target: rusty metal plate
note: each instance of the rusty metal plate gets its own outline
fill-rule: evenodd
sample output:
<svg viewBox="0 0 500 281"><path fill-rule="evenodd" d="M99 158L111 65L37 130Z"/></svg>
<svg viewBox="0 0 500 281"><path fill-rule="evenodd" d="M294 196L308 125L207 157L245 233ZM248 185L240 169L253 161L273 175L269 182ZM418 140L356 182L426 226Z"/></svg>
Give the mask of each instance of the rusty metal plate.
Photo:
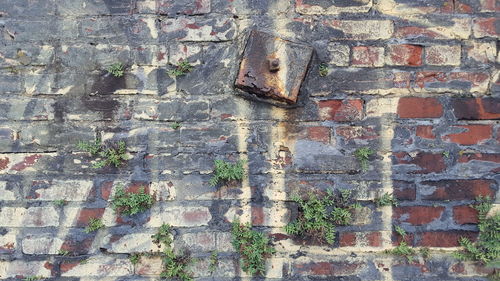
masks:
<svg viewBox="0 0 500 281"><path fill-rule="evenodd" d="M301 84L304 78L313 52L313 48L309 46L285 40L267 33L253 30L250 35L246 45L241 63L239 73L235 85L236 87L251 93L262 99L274 101L287 104L296 104Z"/></svg>

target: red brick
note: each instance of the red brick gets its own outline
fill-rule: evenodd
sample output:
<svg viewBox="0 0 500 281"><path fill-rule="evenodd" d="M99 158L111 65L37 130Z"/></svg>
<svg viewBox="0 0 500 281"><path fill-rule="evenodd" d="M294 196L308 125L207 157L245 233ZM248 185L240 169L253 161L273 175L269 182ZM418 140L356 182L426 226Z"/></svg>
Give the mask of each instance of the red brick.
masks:
<svg viewBox="0 0 500 281"><path fill-rule="evenodd" d="M489 82L489 74L482 72L444 72L424 71L422 72L417 72L416 76L415 85L419 88L423 88L431 90L435 90L437 88L448 88L453 89L455 83L460 84L465 84L464 88L470 87L471 91L476 89L481 90L484 84Z"/></svg>
<svg viewBox="0 0 500 281"><path fill-rule="evenodd" d="M388 47L388 56L387 63L391 65L410 66L418 66L422 65L422 53L423 47L415 45L401 44L403 45L392 45Z"/></svg>
<svg viewBox="0 0 500 281"><path fill-rule="evenodd" d="M430 186L435 188L432 194L421 196L426 200L471 200L475 199L478 195L494 197L495 191L492 187L496 183L491 180L485 180L477 179L475 180L450 180L432 181L428 181L422 182L422 185Z"/></svg>
<svg viewBox="0 0 500 281"><path fill-rule="evenodd" d="M459 163L464 163L475 160L480 161L482 161L500 163L500 154L477 153L476 153L467 153L461 155L458 160Z"/></svg>
<svg viewBox="0 0 500 281"><path fill-rule="evenodd" d="M490 18L477 18L474 20L473 27L473 33L475 38L489 37L493 37L497 38L500 34L500 33L497 29L498 23L500 20L496 17L492 17Z"/></svg>
<svg viewBox="0 0 500 281"><path fill-rule="evenodd" d="M432 231L430 232L425 232L421 233L419 239L417 239L417 246L432 247L455 247L459 246L458 240L462 237L466 237L474 241L477 237L477 233L468 231L455 231L451 232L437 231Z"/></svg>
<svg viewBox="0 0 500 281"><path fill-rule="evenodd" d="M411 246L415 246L414 239L415 235L412 233L407 233L405 237L404 238L400 235L394 231L393 230L392 237L392 245L397 246L403 241L406 242L407 245Z"/></svg>
<svg viewBox="0 0 500 281"><path fill-rule="evenodd" d="M479 120L496 119L500 119L500 98L454 98L451 102L456 118L463 120Z"/></svg>
<svg viewBox="0 0 500 281"><path fill-rule="evenodd" d="M91 247L94 240L93 236L85 239L82 239L82 237L78 237L74 236L76 237L66 237L64 242L62 246L61 245L61 250L65 250L70 252L73 254L81 255L86 254L88 253Z"/></svg>
<svg viewBox="0 0 500 281"><path fill-rule="evenodd" d="M384 47L362 46L357 46L352 48L352 62L351 60L353 66L372 67L378 67L383 66L384 62Z"/></svg>
<svg viewBox="0 0 500 281"><path fill-rule="evenodd" d="M336 133L339 137L340 136L346 140L360 139L365 140L369 140L377 138L378 136L377 132L371 127L351 126L342 126L336 128Z"/></svg>
<svg viewBox="0 0 500 281"><path fill-rule="evenodd" d="M343 122L346 121L350 121L361 120L363 117L363 106L364 102L360 99L351 99L347 100L323 100L318 102L320 117L323 120L331 120Z"/></svg>
<svg viewBox="0 0 500 281"><path fill-rule="evenodd" d="M443 116L443 108L440 102L435 98L404 97L399 99L397 111L400 118L435 118Z"/></svg>
<svg viewBox="0 0 500 281"><path fill-rule="evenodd" d="M79 213L77 221L77 227L86 227L88 224L90 219L93 218L99 219L103 216L105 209L103 208L98 208L94 209L84 208L79 211Z"/></svg>
<svg viewBox="0 0 500 281"><path fill-rule="evenodd" d="M398 200L415 200L416 198L416 188L415 184L411 182L401 181L395 181L397 180L393 181L393 193L394 197Z"/></svg>
<svg viewBox="0 0 500 281"><path fill-rule="evenodd" d="M330 143L330 135L331 133L330 128L321 126L318 126L314 127L308 127L307 129L307 133L308 139L315 141L326 143Z"/></svg>
<svg viewBox="0 0 500 281"><path fill-rule="evenodd" d="M363 268L364 263L333 262L332 262L311 262L307 263L295 263L292 265L294 273L304 276L318 275L323 276L340 276L351 275L356 274L359 270Z"/></svg>
<svg viewBox="0 0 500 281"><path fill-rule="evenodd" d="M455 127L467 129L463 132L454 134L450 134L442 137L443 141L451 142L463 145L471 145L478 144L483 141L490 139L492 137L493 129L492 125L464 125L460 126L452 126Z"/></svg>
<svg viewBox="0 0 500 281"><path fill-rule="evenodd" d="M418 152L415 156L411 156L411 155L405 152L396 152L392 154L395 156L396 164L413 164L418 166L421 169L413 172L413 173L418 174L424 174L436 172L436 173L444 171L446 167L443 156L442 154L435 154L422 152Z"/></svg>
<svg viewBox="0 0 500 281"><path fill-rule="evenodd" d="M381 232L371 232L367 234L366 237L368 241L368 245L372 247L381 247L382 245L382 236Z"/></svg>
<svg viewBox="0 0 500 281"><path fill-rule="evenodd" d="M251 209L251 213L252 225L263 225L264 223L264 216L265 216L263 207L261 206L252 206Z"/></svg>
<svg viewBox="0 0 500 281"><path fill-rule="evenodd" d="M470 206L466 205L462 205L464 206L454 206L453 209L453 217L456 223L461 224L477 224L478 222L478 211Z"/></svg>
<svg viewBox="0 0 500 281"><path fill-rule="evenodd" d="M446 207L417 206L406 206L404 207L395 207L394 209L393 218L401 222L405 222L409 223L413 225L420 225L427 224L435 220L440 218L442 214Z"/></svg>
<svg viewBox="0 0 500 281"><path fill-rule="evenodd" d="M429 125L421 125L416 127L416 136L427 139L435 139L436 137L433 132L433 126Z"/></svg>
<svg viewBox="0 0 500 281"><path fill-rule="evenodd" d="M356 234L353 232L342 232L344 233L340 233L339 241L340 247L355 246L356 244Z"/></svg>

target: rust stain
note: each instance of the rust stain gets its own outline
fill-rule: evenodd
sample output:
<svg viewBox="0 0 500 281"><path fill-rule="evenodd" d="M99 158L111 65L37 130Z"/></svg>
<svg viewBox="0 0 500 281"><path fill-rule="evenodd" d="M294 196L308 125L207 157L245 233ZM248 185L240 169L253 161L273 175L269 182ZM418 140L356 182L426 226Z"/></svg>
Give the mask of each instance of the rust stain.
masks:
<svg viewBox="0 0 500 281"><path fill-rule="evenodd" d="M301 83L305 76L310 59L312 55L312 48L310 47L284 40L266 33L253 30L246 45L238 76L236 81L235 86L265 99L270 99L289 104L294 104L297 100Z"/></svg>

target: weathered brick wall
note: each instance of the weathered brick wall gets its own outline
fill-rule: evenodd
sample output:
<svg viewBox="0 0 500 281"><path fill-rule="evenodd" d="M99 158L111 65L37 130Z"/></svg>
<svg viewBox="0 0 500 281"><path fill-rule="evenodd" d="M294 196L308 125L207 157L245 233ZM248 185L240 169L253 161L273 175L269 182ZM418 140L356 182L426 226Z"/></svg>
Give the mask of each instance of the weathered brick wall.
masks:
<svg viewBox="0 0 500 281"><path fill-rule="evenodd" d="M471 263L459 263L450 256L460 236L477 237L477 214L469 205L477 195L497 196L500 167L499 78L497 45L500 27L496 0L378 0L334 1L308 0L174 0L5 0L0 3L0 255L0 279L40 276L63 280L155 280L162 270L160 258L144 258L135 266L127 259L130 253L157 250L150 237L164 221L176 227L175 247L188 247L199 260L191 268L199 280L230 280L247 275L240 271L236 253L230 243L230 221L236 216L271 234L277 252L267 263L267 278L279 280L482 280L488 270ZM241 98L233 86L247 33L254 28L315 47L315 54L300 94L302 106L288 110ZM352 226L339 227L334 247L318 246L291 239L282 228L297 214L297 207L289 201L291 193L330 189L354 189L362 205ZM76 148L77 141L97 138L126 141L131 159L121 168L92 169L90 156ZM133 189L144 184L157 199L151 211L132 217L117 217L107 202L118 182ZM247 159L245 178L238 187L209 187L214 159ZM401 225L408 233L409 245L432 247L431 258L410 263L382 252L398 242L391 225ZM368 171L363 172L352 153L363 146L376 150ZM172 79L166 72L182 57L196 66L188 75ZM392 193L401 201L398 207L376 208L372 200L385 192ZM107 66L119 60L128 66L123 79L105 75ZM85 234L84 229L91 217L102 218L106 228L96 233ZM210 275L208 255L216 249L221 257L216 271ZM327 77L318 75L318 65L323 61L330 67ZM68 200L65 207L54 207L53 200ZM181 122L181 129L171 129L172 122ZM71 252L68 256L56 255L62 249Z"/></svg>

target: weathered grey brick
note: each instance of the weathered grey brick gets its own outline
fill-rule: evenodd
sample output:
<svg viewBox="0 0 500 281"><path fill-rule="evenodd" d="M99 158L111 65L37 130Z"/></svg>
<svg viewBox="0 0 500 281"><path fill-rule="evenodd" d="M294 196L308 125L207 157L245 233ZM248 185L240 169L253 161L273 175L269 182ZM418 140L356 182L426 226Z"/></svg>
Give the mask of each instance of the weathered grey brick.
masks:
<svg viewBox="0 0 500 281"><path fill-rule="evenodd" d="M231 40L235 38L237 34L237 28L234 19L230 18L218 18L200 19L192 17L180 17L173 19L165 19L161 22L160 31L160 39L164 40L175 39L182 41L213 41L218 42Z"/></svg>
<svg viewBox="0 0 500 281"><path fill-rule="evenodd" d="M54 119L54 111L53 107L54 102L52 100L44 99L31 99L21 98L23 99L4 100L0 102L0 120L29 120L33 121L40 120L50 120Z"/></svg>
<svg viewBox="0 0 500 281"><path fill-rule="evenodd" d="M207 120L209 117L209 104L205 101L186 101L176 100L152 102L154 101L141 100L135 108L134 111L134 118L141 120L173 121L180 121Z"/></svg>
<svg viewBox="0 0 500 281"><path fill-rule="evenodd" d="M170 17L174 17L180 15L200 15L209 13L211 8L211 0L178 0L172 3L171 1L167 0L160 0L156 2L157 6L157 10L158 14L163 15Z"/></svg>

